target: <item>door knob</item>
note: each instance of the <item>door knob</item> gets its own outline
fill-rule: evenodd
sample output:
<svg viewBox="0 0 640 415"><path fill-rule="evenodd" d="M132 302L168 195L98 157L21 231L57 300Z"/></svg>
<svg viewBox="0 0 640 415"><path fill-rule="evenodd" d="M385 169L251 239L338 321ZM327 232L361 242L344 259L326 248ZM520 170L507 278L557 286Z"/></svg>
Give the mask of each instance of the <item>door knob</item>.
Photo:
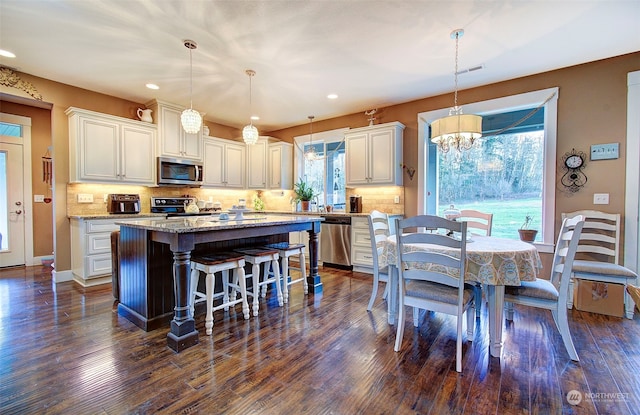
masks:
<svg viewBox="0 0 640 415"><path fill-rule="evenodd" d="M16 202L15 203L16 206L21 206L22 204L22 202L18 201Z"/></svg>
<svg viewBox="0 0 640 415"><path fill-rule="evenodd" d="M23 212L20 210L16 210L18 211L8 212L10 213L14 213L18 215L19 215Z"/></svg>

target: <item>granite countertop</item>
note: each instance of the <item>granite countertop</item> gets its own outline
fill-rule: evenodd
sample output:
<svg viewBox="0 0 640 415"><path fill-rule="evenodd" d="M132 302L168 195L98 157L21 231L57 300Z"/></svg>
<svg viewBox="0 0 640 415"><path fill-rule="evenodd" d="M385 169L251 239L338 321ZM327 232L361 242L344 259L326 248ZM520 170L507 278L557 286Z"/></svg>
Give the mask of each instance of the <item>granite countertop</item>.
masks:
<svg viewBox="0 0 640 415"><path fill-rule="evenodd" d="M67 217L74 219L85 219L83 220L92 219L113 219L146 218L165 218L167 214L163 213L137 213L115 214L110 214L108 213L100 214L92 213L94 214L75 215L71 215Z"/></svg>
<svg viewBox="0 0 640 415"><path fill-rule="evenodd" d="M318 215L302 215L251 214L246 216L241 220L235 220L232 213L229 220L220 220L219 215L203 216L199 216L147 219L115 223L124 226L141 229L174 233L186 233L204 231L259 227L278 225L284 225L296 223L306 223L323 219Z"/></svg>

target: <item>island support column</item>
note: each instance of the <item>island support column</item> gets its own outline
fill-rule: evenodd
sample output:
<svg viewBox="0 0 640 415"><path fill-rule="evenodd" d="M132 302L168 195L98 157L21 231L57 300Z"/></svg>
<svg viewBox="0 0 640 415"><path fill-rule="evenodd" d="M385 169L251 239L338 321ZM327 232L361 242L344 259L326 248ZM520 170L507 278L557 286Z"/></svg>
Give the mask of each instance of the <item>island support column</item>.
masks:
<svg viewBox="0 0 640 415"><path fill-rule="evenodd" d="M195 321L193 317L189 315L189 299L188 299L190 283L190 261L191 251L194 247L193 234L178 234L178 240L171 244L171 248L174 260L173 267L173 276L175 300L174 317L171 323L170 331L167 336L167 345L177 353L198 343L199 341L198 332L195 328Z"/></svg>
<svg viewBox="0 0 640 415"><path fill-rule="evenodd" d="M309 293L320 294L323 292L323 287L320 276L318 272L318 261L319 257L318 252L319 249L318 236L320 232L320 222L313 222L312 229L308 230L309 238L309 255L310 271L307 277L307 281L309 289Z"/></svg>

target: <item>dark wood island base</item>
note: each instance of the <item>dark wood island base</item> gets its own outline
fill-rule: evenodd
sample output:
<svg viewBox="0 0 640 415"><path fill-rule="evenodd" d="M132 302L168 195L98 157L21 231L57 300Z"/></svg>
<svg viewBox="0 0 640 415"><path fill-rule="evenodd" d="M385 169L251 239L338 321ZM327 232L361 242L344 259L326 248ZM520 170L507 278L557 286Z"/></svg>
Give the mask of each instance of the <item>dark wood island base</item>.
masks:
<svg viewBox="0 0 640 415"><path fill-rule="evenodd" d="M170 321L170 330L167 336L167 345L176 353L199 343L194 319L189 316L188 297L190 282L190 260L192 252L209 252L217 250L226 250L288 240L288 232L309 231L310 269L308 279L310 295L322 293L322 284L318 269L318 237L322 217L294 216L261 215L253 217L249 216L240 221L220 221L214 217L200 217L196 219L154 219L120 223L120 301L117 312L147 332L165 326Z"/></svg>

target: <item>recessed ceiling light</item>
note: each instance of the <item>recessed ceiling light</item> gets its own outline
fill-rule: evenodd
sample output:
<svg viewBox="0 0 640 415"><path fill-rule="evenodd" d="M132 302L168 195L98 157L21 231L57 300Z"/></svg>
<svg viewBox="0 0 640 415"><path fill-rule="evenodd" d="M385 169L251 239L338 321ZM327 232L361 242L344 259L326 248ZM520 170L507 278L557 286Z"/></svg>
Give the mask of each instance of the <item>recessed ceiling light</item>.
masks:
<svg viewBox="0 0 640 415"><path fill-rule="evenodd" d="M150 89L157 90L159 89L159 86L155 84L151 83L147 83L146 86L146 87Z"/></svg>
<svg viewBox="0 0 640 415"><path fill-rule="evenodd" d="M15 58L16 56L15 54L11 52L6 50L0 49L0 56L11 58Z"/></svg>
<svg viewBox="0 0 640 415"><path fill-rule="evenodd" d="M326 96L328 97L326 98L331 99L337 99L338 97L338 95L334 93L332 93Z"/></svg>
<svg viewBox="0 0 640 415"><path fill-rule="evenodd" d="M255 121L260 119L260 117L258 116L254 115L250 117L250 119Z"/></svg>

